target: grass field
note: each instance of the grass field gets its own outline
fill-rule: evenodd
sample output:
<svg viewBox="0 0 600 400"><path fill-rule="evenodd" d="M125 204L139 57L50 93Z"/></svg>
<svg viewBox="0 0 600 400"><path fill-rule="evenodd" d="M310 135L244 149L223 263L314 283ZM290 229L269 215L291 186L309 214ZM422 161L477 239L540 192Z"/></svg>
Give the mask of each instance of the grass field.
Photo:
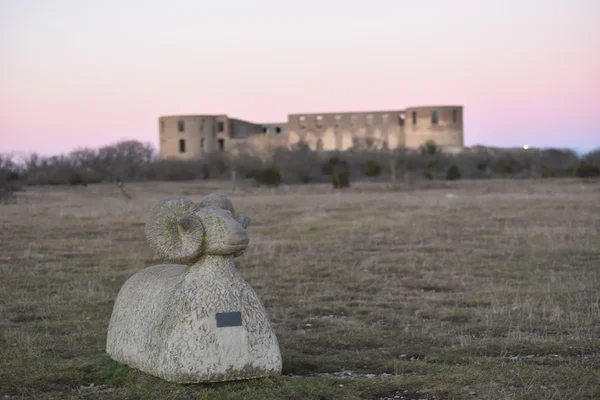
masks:
<svg viewBox="0 0 600 400"><path fill-rule="evenodd" d="M441 183L392 191L377 183L358 183L348 190L335 192L328 185L294 186L288 190L248 189L232 193L228 184L211 182L129 184L126 188L135 200L127 201L114 185L30 188L18 194L18 204L0 207L0 398L82 399L421 399L464 398L567 399L600 398L600 181L546 180L542 181L489 181ZM203 385L173 385L113 362L104 351L106 331L115 297L125 280L140 269L160 262L151 252L144 238L144 220L149 207L161 196L183 194L196 201L213 190L229 193L237 209L251 216L249 249L236 262L243 277L255 288L268 310L278 336L285 366L281 377L231 383Z"/></svg>

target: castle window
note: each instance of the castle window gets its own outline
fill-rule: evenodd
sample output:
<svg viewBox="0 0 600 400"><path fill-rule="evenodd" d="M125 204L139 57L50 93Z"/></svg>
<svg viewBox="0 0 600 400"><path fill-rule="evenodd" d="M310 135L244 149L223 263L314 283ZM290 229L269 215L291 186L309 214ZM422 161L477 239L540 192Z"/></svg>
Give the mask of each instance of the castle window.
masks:
<svg viewBox="0 0 600 400"><path fill-rule="evenodd" d="M413 111L412 114L412 124L415 125L416 125L417 121L417 115L416 111Z"/></svg>
<svg viewBox="0 0 600 400"><path fill-rule="evenodd" d="M281 133L281 128L279 127L274 128L276 129L276 133Z"/></svg>
<svg viewBox="0 0 600 400"><path fill-rule="evenodd" d="M160 126L161 134L164 130L164 120L161 120L160 122Z"/></svg>
<svg viewBox="0 0 600 400"><path fill-rule="evenodd" d="M264 127L263 128L263 133L268 133L268 128Z"/></svg>
<svg viewBox="0 0 600 400"><path fill-rule="evenodd" d="M305 122L306 117L304 116L300 116L298 117L300 128L300 129L304 129L305 127L304 120Z"/></svg>
<svg viewBox="0 0 600 400"><path fill-rule="evenodd" d="M218 132L223 132L224 130L224 123L222 122L218 122Z"/></svg>
<svg viewBox="0 0 600 400"><path fill-rule="evenodd" d="M400 113L399 116L399 125L403 126L405 122L405 115L404 113Z"/></svg>
<svg viewBox="0 0 600 400"><path fill-rule="evenodd" d="M316 120L316 124L318 128L322 127L323 116L319 115L315 117Z"/></svg>
<svg viewBox="0 0 600 400"><path fill-rule="evenodd" d="M224 151L224 147L225 141L224 139L219 139L218 141L219 149L220 151Z"/></svg>
<svg viewBox="0 0 600 400"><path fill-rule="evenodd" d="M431 115L431 122L433 125L437 125L438 123L438 111L436 110L432 110Z"/></svg>
<svg viewBox="0 0 600 400"><path fill-rule="evenodd" d="M201 138L200 142L200 146L203 151L204 149L205 143L205 139L203 138Z"/></svg>
<svg viewBox="0 0 600 400"><path fill-rule="evenodd" d="M456 123L458 118L457 119L458 115L457 110L453 110L453 122Z"/></svg>
<svg viewBox="0 0 600 400"><path fill-rule="evenodd" d="M179 142L179 152L181 153L185 153L186 149L185 148L185 144L186 144L184 139L180 139Z"/></svg>
<svg viewBox="0 0 600 400"><path fill-rule="evenodd" d="M185 128L184 120L178 120L178 131L180 132L184 132Z"/></svg>

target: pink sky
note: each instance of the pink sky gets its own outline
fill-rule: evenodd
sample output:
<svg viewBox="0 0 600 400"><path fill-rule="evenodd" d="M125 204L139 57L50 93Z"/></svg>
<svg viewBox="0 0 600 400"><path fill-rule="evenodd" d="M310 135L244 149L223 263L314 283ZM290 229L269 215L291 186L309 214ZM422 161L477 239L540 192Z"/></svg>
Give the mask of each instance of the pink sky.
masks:
<svg viewBox="0 0 600 400"><path fill-rule="evenodd" d="M0 2L0 152L56 154L82 147L96 147L128 138L158 144L158 116L173 114L223 114L256 122L285 121L288 113L392 109L431 104L462 104L465 108L465 141L467 145L521 146L568 147L585 152L600 145L600 0L539 0L369 1L306 0L293 5L276 0L201 2L192 0L142 1L21 0Z"/></svg>

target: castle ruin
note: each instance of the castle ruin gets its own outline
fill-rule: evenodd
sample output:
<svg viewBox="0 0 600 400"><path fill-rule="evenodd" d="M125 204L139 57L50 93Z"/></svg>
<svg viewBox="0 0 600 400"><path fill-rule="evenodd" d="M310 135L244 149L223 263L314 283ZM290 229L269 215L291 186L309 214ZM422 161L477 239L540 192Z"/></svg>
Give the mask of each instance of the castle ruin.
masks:
<svg viewBox="0 0 600 400"><path fill-rule="evenodd" d="M226 115L192 115L164 116L159 118L160 159L197 160L214 151L233 152L267 153L278 147L288 147L300 142L306 143L313 151L344 151L354 148L393 149L401 146L414 149L431 140L445 151L452 152L459 152L464 148L463 125L463 106L426 106L390 111L352 112L298 114L288 114L287 122L275 123L256 123L230 118Z"/></svg>

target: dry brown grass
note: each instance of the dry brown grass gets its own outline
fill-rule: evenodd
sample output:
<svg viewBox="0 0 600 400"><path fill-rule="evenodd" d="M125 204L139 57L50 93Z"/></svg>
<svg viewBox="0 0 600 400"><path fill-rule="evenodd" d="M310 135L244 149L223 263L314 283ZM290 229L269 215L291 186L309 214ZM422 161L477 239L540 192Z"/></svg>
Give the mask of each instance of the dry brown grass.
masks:
<svg viewBox="0 0 600 400"><path fill-rule="evenodd" d="M30 188L18 194L18 204L0 206L0 399L5 395L26 398L114 398L375 399L398 396L409 398L600 398L600 183L575 180L458 182L391 192L380 184L358 183L348 190L335 192L327 185L290 187L289 191L257 189L231 193L227 184L198 182L131 184L126 188L136 201L126 201L115 186ZM106 330L115 296L126 279L141 268L158 262L145 243L143 228L145 216L153 202L164 195L183 194L195 200L218 189L229 193L238 209L252 216L250 248L238 261L239 271L261 296L276 328L284 360L284 377L226 384L181 386L169 384L112 362L104 352ZM392 376L354 379L318 375L343 370Z"/></svg>

